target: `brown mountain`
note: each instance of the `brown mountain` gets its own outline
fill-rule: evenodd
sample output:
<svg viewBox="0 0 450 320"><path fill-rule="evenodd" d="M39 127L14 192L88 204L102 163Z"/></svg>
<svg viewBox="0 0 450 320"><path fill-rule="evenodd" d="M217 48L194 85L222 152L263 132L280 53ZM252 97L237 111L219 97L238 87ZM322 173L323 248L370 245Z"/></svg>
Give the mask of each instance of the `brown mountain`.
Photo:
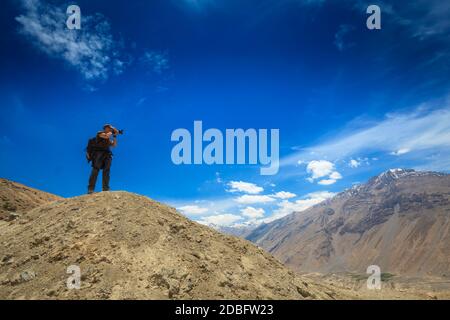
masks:
<svg viewBox="0 0 450 320"><path fill-rule="evenodd" d="M185 218L174 209L141 196L125 192L106 192L60 200L37 206L25 215L10 222L0 221L0 299L313 299L328 299L349 297L328 286L319 285L295 274L266 252L245 240L222 234ZM68 277L67 268L74 265L81 269L81 290L69 290L66 285Z"/></svg>
<svg viewBox="0 0 450 320"><path fill-rule="evenodd" d="M450 277L450 175L432 172L418 172L411 170L393 169L371 179L367 184L356 186L318 205L300 213L295 213L272 223L261 226L250 234L247 238L264 248L294 270L302 272L315 272L328 273L347 272L365 274L367 267L371 265L381 266L382 272L408 276L426 276Z"/></svg>
<svg viewBox="0 0 450 320"><path fill-rule="evenodd" d="M61 198L55 195L31 188L21 184L0 178L0 220L4 220L9 221L14 219L32 209L38 206Z"/></svg>

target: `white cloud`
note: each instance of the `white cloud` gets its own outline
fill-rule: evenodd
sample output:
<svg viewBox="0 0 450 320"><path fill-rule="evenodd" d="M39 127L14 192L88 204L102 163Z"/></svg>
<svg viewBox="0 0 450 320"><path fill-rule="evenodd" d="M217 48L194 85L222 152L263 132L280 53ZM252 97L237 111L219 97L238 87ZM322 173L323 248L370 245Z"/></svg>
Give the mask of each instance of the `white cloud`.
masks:
<svg viewBox="0 0 450 320"><path fill-rule="evenodd" d="M307 166L307 172L311 174L312 174L311 179L316 179L330 175L334 169L334 165L332 162L324 160L314 160L310 162L309 162Z"/></svg>
<svg viewBox="0 0 450 320"><path fill-rule="evenodd" d="M288 199L296 197L297 195L293 193L289 192L281 191L282 192L278 192L273 195L272 196L276 198L283 199Z"/></svg>
<svg viewBox="0 0 450 320"><path fill-rule="evenodd" d="M257 209L253 207L247 207L241 210L241 214L246 217L252 219L262 218L264 216L265 212L265 210L261 208Z"/></svg>
<svg viewBox="0 0 450 320"><path fill-rule="evenodd" d="M312 183L317 179L323 178L327 177L327 179L321 179L318 183L322 185L330 185L336 183L337 180L342 179L342 175L335 170L335 166L332 162L325 160L314 160L309 162L306 169L309 174L312 176L306 179Z"/></svg>
<svg viewBox="0 0 450 320"><path fill-rule="evenodd" d="M219 215L214 215L206 217L204 217L199 221L198 222L206 225L221 226L230 226L243 219L241 216L232 214L217 214Z"/></svg>
<svg viewBox="0 0 450 320"><path fill-rule="evenodd" d="M209 211L208 210L207 208L203 208L196 205L189 205L177 208L177 209L186 215L199 215L204 214Z"/></svg>
<svg viewBox="0 0 450 320"><path fill-rule="evenodd" d="M294 202L289 201L285 200L278 204L278 209L276 209L270 217L263 219L263 222L268 223L284 217L295 212L300 212L304 211L321 202L334 196L335 194L330 192L321 192L311 193L307 195L305 199L298 200Z"/></svg>
<svg viewBox="0 0 450 320"><path fill-rule="evenodd" d="M307 196L307 197L315 199L322 199L322 201L333 197L336 195L335 193L326 191L319 191L317 192L309 193Z"/></svg>
<svg viewBox="0 0 450 320"><path fill-rule="evenodd" d="M358 161L353 159L351 159L349 163L349 167L353 168L357 168L362 164Z"/></svg>
<svg viewBox="0 0 450 320"><path fill-rule="evenodd" d="M330 185L335 183L338 181L335 179L322 179L324 180L320 180L318 183L318 184L323 185Z"/></svg>
<svg viewBox="0 0 450 320"><path fill-rule="evenodd" d="M258 194L264 191L265 190L261 187L257 186L256 184L240 181L232 181L227 185L231 188L230 189L226 191L234 193L235 192L241 192L251 194Z"/></svg>
<svg viewBox="0 0 450 320"><path fill-rule="evenodd" d="M264 195L244 195L236 199L235 200L235 201L241 204L249 204L266 203L273 202L276 200L270 196Z"/></svg>
<svg viewBox="0 0 450 320"><path fill-rule="evenodd" d="M67 18L64 6L48 5L43 1L37 0L26 0L22 1L25 10L24 14L16 17L16 21L20 24L20 33L30 39L37 49L45 53L49 56L63 60L72 67L78 70L85 79L89 80L106 79L111 72L118 74L122 72L124 67L124 62L119 59L119 45L113 38L110 32L110 25L104 18L99 15L93 16L83 15L81 30L68 30L65 23Z"/></svg>
<svg viewBox="0 0 450 320"><path fill-rule="evenodd" d="M337 180L342 179L342 175L339 172L335 171L331 173L329 177L331 178L329 179L332 179Z"/></svg>
<svg viewBox="0 0 450 320"><path fill-rule="evenodd" d="M391 155L399 156L410 152L411 150L408 148L402 148L396 151L392 152L391 151Z"/></svg>

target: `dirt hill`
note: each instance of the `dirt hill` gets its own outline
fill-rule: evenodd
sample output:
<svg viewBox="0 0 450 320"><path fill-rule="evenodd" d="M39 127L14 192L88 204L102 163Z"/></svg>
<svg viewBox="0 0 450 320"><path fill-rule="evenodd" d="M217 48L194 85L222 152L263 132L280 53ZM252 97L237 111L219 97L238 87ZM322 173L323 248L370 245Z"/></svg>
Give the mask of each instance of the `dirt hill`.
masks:
<svg viewBox="0 0 450 320"><path fill-rule="evenodd" d="M10 221L16 218L20 215L38 206L61 198L55 195L31 188L21 184L0 178L0 220Z"/></svg>
<svg viewBox="0 0 450 320"><path fill-rule="evenodd" d="M418 172L411 170L393 169L371 179L367 184L356 186L306 211L293 214L270 224L264 225L253 231L247 238L266 249L292 269L301 272L317 272L328 273L345 272L365 275L368 266L377 265L381 267L382 272L403 276L420 277L428 276L450 278L450 175L431 172Z"/></svg>
<svg viewBox="0 0 450 320"><path fill-rule="evenodd" d="M0 223L0 299L208 299L326 299L346 297L327 287L323 287L295 275L274 258L247 241L218 233L212 229L188 220L173 209L142 196L125 192L107 192L59 200L34 208L24 216L8 223ZM81 268L81 290L67 290L66 283L68 277L67 268L74 264Z"/></svg>

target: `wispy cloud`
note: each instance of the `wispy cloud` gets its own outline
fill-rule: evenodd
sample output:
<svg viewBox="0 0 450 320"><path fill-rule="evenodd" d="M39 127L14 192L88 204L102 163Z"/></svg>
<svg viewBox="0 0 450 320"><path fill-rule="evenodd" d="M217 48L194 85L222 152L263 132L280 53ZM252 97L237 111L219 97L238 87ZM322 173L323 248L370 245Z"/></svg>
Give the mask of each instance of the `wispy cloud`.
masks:
<svg viewBox="0 0 450 320"><path fill-rule="evenodd" d="M203 224L215 226L231 226L237 222L244 219L241 216L233 214L219 214L217 215L216 215L205 217L200 220L198 220L198 222Z"/></svg>
<svg viewBox="0 0 450 320"><path fill-rule="evenodd" d="M249 206L241 210L242 217L243 216L247 218L254 219L263 218L265 213L265 211L263 208L259 208L257 209L253 207Z"/></svg>
<svg viewBox="0 0 450 320"><path fill-rule="evenodd" d="M388 154L394 154L398 156L407 154L413 156L415 152L434 152L446 150L450 147L450 107L449 100L439 102L440 108L430 104L422 105L410 112L389 114L381 121L361 126L357 129L348 128L334 138L304 149L282 160L281 165L297 165L298 161L307 162L312 161L318 158L326 159L330 162L351 158L365 153L368 154L374 152ZM331 172L329 164L325 171Z"/></svg>
<svg viewBox="0 0 450 320"><path fill-rule="evenodd" d="M411 151L409 148L402 148L396 151L391 152L391 155L399 156L405 154L406 154Z"/></svg>
<svg viewBox="0 0 450 320"><path fill-rule="evenodd" d="M272 196L279 199L283 199L284 200L293 198L297 197L297 195L291 192L282 191L274 194Z"/></svg>
<svg viewBox="0 0 450 320"><path fill-rule="evenodd" d="M236 202L242 204L262 204L276 201L273 197L266 195L244 195L235 199Z"/></svg>
<svg viewBox="0 0 450 320"><path fill-rule="evenodd" d="M147 97L143 97L141 98L137 101L136 106L140 106L144 104L147 100Z"/></svg>
<svg viewBox="0 0 450 320"><path fill-rule="evenodd" d="M264 191L264 188L260 187L253 183L246 182L240 181L232 181L228 184L229 188L227 191L232 193L241 192L251 194L258 194Z"/></svg>
<svg viewBox="0 0 450 320"><path fill-rule="evenodd" d="M416 0L413 6L404 5L404 6L394 6L389 3L381 3L381 5L383 12L389 15L395 23L402 25L408 28L412 37L422 40L444 36L447 40L450 36L450 21L448 18L450 14L450 3L445 1L435 0Z"/></svg>
<svg viewBox="0 0 450 320"><path fill-rule="evenodd" d="M342 52L356 45L354 44L356 43L347 40L345 39L348 34L353 30L355 29L355 27L350 25L344 24L339 26L339 30L336 32L335 37L334 43L338 50Z"/></svg>
<svg viewBox="0 0 450 320"><path fill-rule="evenodd" d="M172 0L175 4L179 5L187 9L194 10L199 12L203 12L205 10L209 8L216 7L219 3L223 6L225 2L222 0Z"/></svg>
<svg viewBox="0 0 450 320"><path fill-rule="evenodd" d="M15 19L20 25L20 32L32 42L36 48L53 58L61 59L69 65L79 71L82 76L88 80L103 80L108 78L111 73L119 74L123 71L125 64L120 57L120 43L114 40L110 30L110 25L104 17L98 14L93 16L83 15L81 30L71 30L67 29L65 22L67 18L65 11L66 7L62 6L50 5L40 0L23 0L24 13Z"/></svg>
<svg viewBox="0 0 450 320"><path fill-rule="evenodd" d="M284 217L295 212L301 212L306 210L322 202L327 199L331 198L335 195L334 193L323 191L325 192L320 192L312 193L308 194L305 198L295 201L291 201L285 200L278 204L278 209L275 210L272 215L268 217L261 220L260 222L269 223Z"/></svg>
<svg viewBox="0 0 450 320"><path fill-rule="evenodd" d="M170 68L168 55L167 52L157 51L146 51L141 59L141 62L145 65L153 72L157 74L161 74L162 73Z"/></svg>
<svg viewBox="0 0 450 320"><path fill-rule="evenodd" d="M191 216L200 215L207 213L209 209L207 208L200 207L196 205L187 205L177 208L177 209L183 213L183 214Z"/></svg>

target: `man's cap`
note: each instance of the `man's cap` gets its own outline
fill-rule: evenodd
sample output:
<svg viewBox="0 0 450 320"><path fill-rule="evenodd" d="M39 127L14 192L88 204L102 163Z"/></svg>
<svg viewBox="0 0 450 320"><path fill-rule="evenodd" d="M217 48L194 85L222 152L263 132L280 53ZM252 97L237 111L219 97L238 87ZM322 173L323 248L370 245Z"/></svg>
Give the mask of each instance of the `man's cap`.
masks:
<svg viewBox="0 0 450 320"><path fill-rule="evenodd" d="M105 129L109 127L109 128L113 129L114 127L110 124L105 124L103 127L103 129Z"/></svg>

